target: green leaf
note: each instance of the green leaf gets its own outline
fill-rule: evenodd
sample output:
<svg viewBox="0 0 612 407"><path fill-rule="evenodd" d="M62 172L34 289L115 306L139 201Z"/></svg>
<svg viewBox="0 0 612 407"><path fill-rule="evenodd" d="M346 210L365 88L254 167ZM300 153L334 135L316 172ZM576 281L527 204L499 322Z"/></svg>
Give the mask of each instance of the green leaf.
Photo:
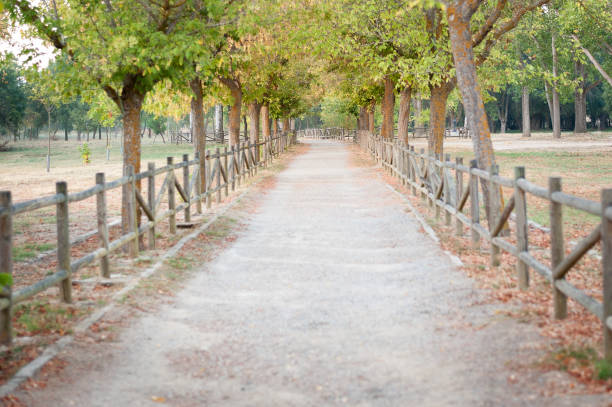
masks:
<svg viewBox="0 0 612 407"><path fill-rule="evenodd" d="M7 273L0 273L0 287L9 287L13 285L13 280L11 275Z"/></svg>

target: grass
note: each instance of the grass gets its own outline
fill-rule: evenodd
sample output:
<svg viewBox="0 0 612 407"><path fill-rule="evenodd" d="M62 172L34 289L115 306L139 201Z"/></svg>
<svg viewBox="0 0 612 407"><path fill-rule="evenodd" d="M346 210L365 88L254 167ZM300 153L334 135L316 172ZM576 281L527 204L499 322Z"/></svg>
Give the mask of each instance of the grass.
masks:
<svg viewBox="0 0 612 407"><path fill-rule="evenodd" d="M23 261L34 258L40 253L43 252L48 251L55 248L55 245L51 243L27 243L20 246L14 246L12 249L12 256L14 261L18 262Z"/></svg>
<svg viewBox="0 0 612 407"><path fill-rule="evenodd" d="M69 332L65 325L70 321L77 317L79 313L76 309L63 304L50 304L37 301L23 303L16 306L14 311L16 318L16 324L15 328L20 336L25 334L30 335L45 333L51 333L64 334Z"/></svg>
<svg viewBox="0 0 612 407"><path fill-rule="evenodd" d="M583 369L587 369L592 370L595 377L600 380L608 380L612 378L612 363L604 359L599 358L597 351L590 347L584 347L582 348L562 348L555 351L549 355L548 360L551 364L560 370L565 371L569 371Z"/></svg>

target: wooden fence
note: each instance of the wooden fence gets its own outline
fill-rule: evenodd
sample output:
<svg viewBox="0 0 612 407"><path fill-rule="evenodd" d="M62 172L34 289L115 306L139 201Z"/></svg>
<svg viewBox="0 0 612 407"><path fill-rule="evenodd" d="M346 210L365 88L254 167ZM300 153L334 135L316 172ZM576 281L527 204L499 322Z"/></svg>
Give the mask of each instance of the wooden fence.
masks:
<svg viewBox="0 0 612 407"><path fill-rule="evenodd" d="M293 134L283 134L256 144L241 142L238 147L218 149L213 153L207 151L205 159L201 164L198 155L191 161L186 153L181 162L175 164L172 157L167 157L167 165L156 169L154 163L149 163L146 171L134 174L132 167L128 167L126 176L111 182L106 182L104 173L96 174L94 187L79 192L68 193L67 182L57 182L56 194L23 202L12 203L10 191L0 191L0 273L12 274L12 253L13 219L17 215L50 206L56 206L57 246L57 272L13 293L10 287L4 287L0 293L0 343L10 343L12 339L11 315L13 306L32 297L48 288L59 284L61 300L67 303L72 302L72 289L71 276L81 268L95 261L100 261L100 272L103 277L110 277L109 254L127 245L129 256L135 258L139 251L139 237L146 235L149 250L155 248L155 226L168 219L170 233L176 233L176 215L183 210L185 222L191 222L191 210L195 204L197 213L202 213L202 202L210 209L213 200L220 203L222 191L227 196L246 177L256 175L258 166L266 166L296 140ZM81 201L96 196L97 232L100 248L75 260L71 259L71 242L69 234L69 203ZM129 221L129 231L113 241L109 241L109 225L107 221L106 191L122 187ZM147 180L147 195L143 197L136 187L136 183ZM166 176L160 189L156 191L155 177ZM147 221L141 224L137 217L139 207ZM200 171L204 172L205 191L201 192ZM167 196L167 209L163 211L161 207L163 195ZM183 202L177 205L177 193ZM174 170L181 170L182 174L177 176Z"/></svg>
<svg viewBox="0 0 612 407"><path fill-rule="evenodd" d="M356 141L357 132L355 130L351 130L340 128L327 128L323 129L313 128L308 129L298 130L296 134L299 137L314 139L324 139L344 141Z"/></svg>
<svg viewBox="0 0 612 407"><path fill-rule="evenodd" d="M473 244L477 248L483 239L489 242L491 250L490 266L495 267L500 265L500 249L517 258L516 269L518 284L521 289L527 289L529 285L529 269L533 269L551 283L555 318L562 319L567 316L567 297L572 298L601 320L604 337L604 351L606 359L612 361L612 189L602 189L600 202L595 202L562 192L560 177L550 177L547 189L525 180L525 167L515 167L513 179L501 177L496 166L487 171L478 168L475 159L466 167L461 157L452 162L448 154L443 160L425 154L423 149L416 153L413 146L402 145L397 141L386 141L368 132L360 132L358 139L362 148L371 154L374 159L409 188L412 194L419 195L435 208L436 217L440 217L443 211L446 225L452 225L453 217L457 235L462 235L464 226L470 231ZM550 221L550 264L544 264L530 253L527 202L528 194L548 201ZM601 267L603 282L603 304L566 280L566 276L583 256L600 241L602 256ZM600 223L565 256L563 232L563 207L568 207L600 218ZM490 212L485 228L480 218L483 196L479 192L479 184L485 184L483 190L489 194ZM504 187L513 191L510 198L502 208L500 197ZM514 242L510 241L509 221L513 213Z"/></svg>

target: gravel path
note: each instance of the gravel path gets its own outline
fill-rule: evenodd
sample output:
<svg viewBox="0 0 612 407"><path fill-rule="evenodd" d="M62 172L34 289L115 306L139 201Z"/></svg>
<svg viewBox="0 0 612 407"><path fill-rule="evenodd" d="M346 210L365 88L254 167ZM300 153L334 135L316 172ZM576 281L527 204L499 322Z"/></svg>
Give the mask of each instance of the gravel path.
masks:
<svg viewBox="0 0 612 407"><path fill-rule="evenodd" d="M500 306L483 305L482 295L422 230L400 199L379 180L372 169L350 166L347 145L313 141L307 153L298 157L278 177L276 186L261 198L261 204L235 242L193 279L174 303L134 321L122 334L112 349L80 368L71 360L59 379L24 398L33 406L157 406L161 404L176 406L226 405L231 406L399 406L596 405L601 399L585 397L543 397L540 391L545 375L513 377L512 364L537 356L542 342L531 325L516 323L495 312Z"/></svg>

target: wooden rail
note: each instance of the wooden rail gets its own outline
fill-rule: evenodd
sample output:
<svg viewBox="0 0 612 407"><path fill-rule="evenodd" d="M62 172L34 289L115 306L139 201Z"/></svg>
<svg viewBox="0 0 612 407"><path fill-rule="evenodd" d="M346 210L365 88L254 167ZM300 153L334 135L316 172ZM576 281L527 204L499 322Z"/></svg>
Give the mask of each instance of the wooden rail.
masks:
<svg viewBox="0 0 612 407"><path fill-rule="evenodd" d="M314 128L310 128L297 131L296 133L298 137L313 139L323 139L343 141L349 141L356 142L357 132L358 131L346 129L340 128L326 128L322 129Z"/></svg>
<svg viewBox="0 0 612 407"><path fill-rule="evenodd" d="M443 160L425 154L423 149L416 153L413 146L408 146L396 141L387 141L368 132L359 132L358 141L362 147L391 174L397 177L415 195L419 194L434 209L436 218L444 211L446 225L451 225L454 217L456 234L462 236L464 228L470 231L472 243L477 248L482 240L488 241L491 247L490 267L497 267L500 263L499 254L501 249L517 258L516 269L518 285L522 290L529 287L529 269L533 270L541 275L550 283L553 296L553 313L555 318L562 319L567 316L567 297L572 298L601 320L604 337L604 353L607 360L612 361L612 189L602 189L600 203L561 192L561 178L550 177L547 189L526 180L524 167L516 167L513 179L499 176L497 166L485 171L478 168L474 160L468 168L459 157L453 162L447 154ZM527 210L527 195L532 195L549 202L551 257L550 264L544 264L530 252ZM575 264L600 241L602 253L603 303L568 282L565 278ZM563 225L563 207L569 207L599 217L600 222L566 257L564 248ZM478 184L487 186L483 190L490 194L491 210L490 223L484 226L480 220L481 202ZM509 231L508 222L514 212L515 244L508 239ZM502 208L500 196L502 188L512 189L512 195ZM468 201L471 210L466 211Z"/></svg>
<svg viewBox="0 0 612 407"><path fill-rule="evenodd" d="M196 205L196 212L202 213L202 200L210 208L214 194L219 204L222 193L228 196L230 184L232 191L246 178L256 175L258 167L265 166L296 141L294 134L283 134L256 144L241 142L238 147L218 149L212 154L208 150L205 159L204 191L200 191L200 161L198 155L192 160L185 154L180 162L174 164L173 157L168 157L166 166L156 169L154 163L149 163L146 171L134 174L132 167L127 167L126 176L111 182L106 182L104 173L96 174L94 187L70 194L66 182L57 182L55 195L15 203L11 202L11 191L0 191L0 273L13 274L12 253L13 219L17 215L50 206L56 206L57 242L57 270L44 278L15 292L9 287L0 287L0 343L10 343L12 339L11 315L13 306L32 297L48 288L59 284L61 301L72 303L71 276L80 269L96 261L100 261L100 272L103 277L110 277L109 254L127 245L130 257L137 257L139 249L139 237L146 234L149 249L155 249L155 226L168 219L170 233L176 233L176 214L182 212L185 222L190 222L192 206ZM77 259L70 259L72 243L69 234L69 203L81 201L96 196L97 233L99 241L99 248ZM113 241L109 241L106 192L119 187L123 188L124 203L127 209L129 230ZM147 179L148 191L146 198L136 189L136 182ZM165 177L160 189L155 191L155 178L161 175ZM162 211L161 207L163 195L167 196L168 209ZM182 170L182 178L176 175L174 170ZM140 222L140 213L145 215L146 222ZM182 202L177 205L176 192Z"/></svg>

